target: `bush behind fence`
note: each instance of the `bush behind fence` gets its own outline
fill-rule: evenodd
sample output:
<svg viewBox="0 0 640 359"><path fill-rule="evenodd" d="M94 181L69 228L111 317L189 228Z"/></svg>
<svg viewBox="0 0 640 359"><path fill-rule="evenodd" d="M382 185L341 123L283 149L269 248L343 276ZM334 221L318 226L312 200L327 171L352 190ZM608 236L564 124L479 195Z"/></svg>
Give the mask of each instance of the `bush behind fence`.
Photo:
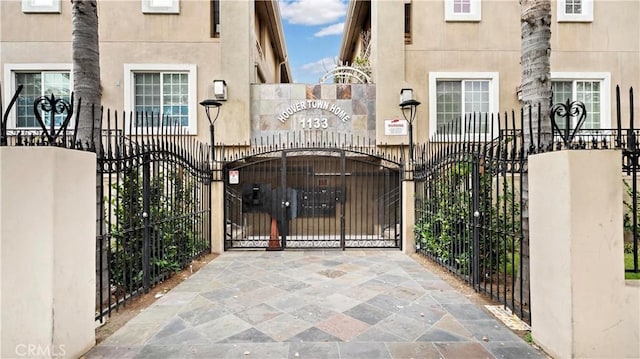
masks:
<svg viewBox="0 0 640 359"><path fill-rule="evenodd" d="M625 200L626 258L625 271L638 274L638 239L639 233L637 176L640 153L638 142L640 133L634 128L633 107L633 88L629 92L628 128L622 128L622 98L617 87L616 106L616 129L580 129L587 114L583 104L574 101L554 105L548 115L539 113L534 119L530 108L515 112L494 115L474 113L440 127L428 143L417 147L415 153L416 215L415 237L418 252L434 260L467 282L477 290L502 303L525 321L530 321L528 278L528 241L526 227L526 187L527 159L530 154L567 149L578 150L621 149L622 154L622 170L626 176L627 196ZM551 122L545 131L543 120Z"/></svg>

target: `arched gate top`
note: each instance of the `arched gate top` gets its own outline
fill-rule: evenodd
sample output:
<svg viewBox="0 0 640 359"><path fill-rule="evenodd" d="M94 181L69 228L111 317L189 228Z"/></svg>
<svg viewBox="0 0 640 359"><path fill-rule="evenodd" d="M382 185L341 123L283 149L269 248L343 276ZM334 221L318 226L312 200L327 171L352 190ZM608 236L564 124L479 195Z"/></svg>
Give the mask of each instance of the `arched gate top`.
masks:
<svg viewBox="0 0 640 359"><path fill-rule="evenodd" d="M404 161L404 152L402 147L378 143L375 140L344 135L335 137L326 135L310 139L306 139L301 136L293 136L285 138L254 138L250 145L226 147L222 149L224 160L227 164L265 157L269 158L276 157L285 151L290 152L310 153L310 155L326 155L330 152L344 151L347 157L364 156L378 160L387 168L401 168Z"/></svg>

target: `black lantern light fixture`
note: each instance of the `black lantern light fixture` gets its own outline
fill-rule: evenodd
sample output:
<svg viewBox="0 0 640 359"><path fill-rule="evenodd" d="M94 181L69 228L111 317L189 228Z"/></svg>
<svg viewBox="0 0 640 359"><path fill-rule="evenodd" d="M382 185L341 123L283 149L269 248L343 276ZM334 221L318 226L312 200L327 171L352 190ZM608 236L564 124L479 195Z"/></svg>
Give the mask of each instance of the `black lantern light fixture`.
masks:
<svg viewBox="0 0 640 359"><path fill-rule="evenodd" d="M212 155L212 161L214 164L216 160L215 155L215 145L214 126L219 114L222 103L216 100L210 99L206 99L202 101L199 104L205 108L206 115L210 124L211 147ZM211 119L211 115L210 113L211 109L217 109L215 116L213 120Z"/></svg>
<svg viewBox="0 0 640 359"><path fill-rule="evenodd" d="M413 90L409 88L403 88L400 93L400 105L404 119L408 122L409 142L409 156L410 164L413 165L414 154L413 127L413 122L415 118L416 114L417 108L421 103L413 98Z"/></svg>

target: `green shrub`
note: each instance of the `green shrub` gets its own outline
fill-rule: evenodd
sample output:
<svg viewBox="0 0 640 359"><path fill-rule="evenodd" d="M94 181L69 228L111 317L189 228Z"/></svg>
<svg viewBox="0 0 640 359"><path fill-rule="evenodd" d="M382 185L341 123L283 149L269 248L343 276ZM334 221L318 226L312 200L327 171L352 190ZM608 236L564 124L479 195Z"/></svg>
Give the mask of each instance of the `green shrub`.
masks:
<svg viewBox="0 0 640 359"><path fill-rule="evenodd" d="M115 212L110 219L109 227L111 240L109 253L110 283L124 291L137 289L143 286L144 265L143 260L145 231L149 232L149 258L148 269L153 279L181 270L197 252L196 243L197 236L192 229L196 228L200 220L194 213L196 208L196 200L193 195L194 184L185 179L179 170L166 173L160 171L149 179L149 205L148 218L149 226L145 229L142 171L130 170L124 173L120 182L113 185L112 189L115 194L110 203Z"/></svg>
<svg viewBox="0 0 640 359"><path fill-rule="evenodd" d="M470 264L473 254L474 212L471 185L473 158L469 156L430 170L426 192L420 206L421 210L416 221L415 236L418 245L423 252L462 275L470 275ZM478 242L479 264L482 276L491 276L497 273L513 274L519 264L518 258L519 242L521 234L520 213L520 201L504 176L497 176L497 165L492 166L484 162L478 174L478 211L481 216L477 219L479 238ZM495 178L502 178L501 193L494 193L494 182Z"/></svg>

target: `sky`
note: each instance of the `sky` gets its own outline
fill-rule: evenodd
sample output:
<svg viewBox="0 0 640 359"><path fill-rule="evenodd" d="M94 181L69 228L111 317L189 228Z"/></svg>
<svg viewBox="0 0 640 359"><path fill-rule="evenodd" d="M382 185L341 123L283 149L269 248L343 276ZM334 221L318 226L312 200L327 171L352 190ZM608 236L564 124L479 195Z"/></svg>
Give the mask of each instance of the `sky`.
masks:
<svg viewBox="0 0 640 359"><path fill-rule="evenodd" d="M280 8L290 64L293 75L294 83L317 83L322 76L336 64L339 53L348 1L344 0L279 0Z"/></svg>

